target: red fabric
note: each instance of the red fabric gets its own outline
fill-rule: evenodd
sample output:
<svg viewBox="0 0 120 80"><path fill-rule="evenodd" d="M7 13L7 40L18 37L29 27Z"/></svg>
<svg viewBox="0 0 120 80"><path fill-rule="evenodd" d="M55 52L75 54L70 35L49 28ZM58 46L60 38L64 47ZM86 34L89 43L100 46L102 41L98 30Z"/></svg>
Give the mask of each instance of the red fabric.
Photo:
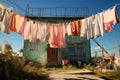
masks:
<svg viewBox="0 0 120 80"><path fill-rule="evenodd" d="M79 36L80 34L81 22L79 19L78 21L76 21L72 22L72 28L71 26L72 35L75 36Z"/></svg>
<svg viewBox="0 0 120 80"><path fill-rule="evenodd" d="M65 25L63 24L49 24L48 27L48 33L50 34L49 41L48 41L50 45L50 47L55 48L63 48L65 44L65 32L66 34Z"/></svg>
<svg viewBox="0 0 120 80"><path fill-rule="evenodd" d="M16 27L16 22L15 18L16 14L13 14L12 17L11 26L10 30L13 32L17 32Z"/></svg>

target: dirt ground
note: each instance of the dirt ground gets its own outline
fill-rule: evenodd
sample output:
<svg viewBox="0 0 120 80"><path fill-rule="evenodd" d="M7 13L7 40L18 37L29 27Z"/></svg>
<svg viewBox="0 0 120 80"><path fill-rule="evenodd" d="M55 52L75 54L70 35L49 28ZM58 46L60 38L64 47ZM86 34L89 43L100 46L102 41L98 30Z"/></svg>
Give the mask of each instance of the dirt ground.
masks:
<svg viewBox="0 0 120 80"><path fill-rule="evenodd" d="M72 70L60 70L52 69L50 70L49 71L49 78L52 80L105 80L101 78L100 78L94 73L93 72L86 69L82 69Z"/></svg>

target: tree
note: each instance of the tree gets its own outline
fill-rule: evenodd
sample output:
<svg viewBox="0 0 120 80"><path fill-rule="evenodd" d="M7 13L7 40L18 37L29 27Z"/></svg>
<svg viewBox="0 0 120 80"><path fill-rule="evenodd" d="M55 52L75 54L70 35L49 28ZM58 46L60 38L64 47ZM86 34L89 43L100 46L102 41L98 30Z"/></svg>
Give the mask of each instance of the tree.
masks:
<svg viewBox="0 0 120 80"><path fill-rule="evenodd" d="M4 46L4 53L7 54L12 54L12 48L10 44L6 43Z"/></svg>

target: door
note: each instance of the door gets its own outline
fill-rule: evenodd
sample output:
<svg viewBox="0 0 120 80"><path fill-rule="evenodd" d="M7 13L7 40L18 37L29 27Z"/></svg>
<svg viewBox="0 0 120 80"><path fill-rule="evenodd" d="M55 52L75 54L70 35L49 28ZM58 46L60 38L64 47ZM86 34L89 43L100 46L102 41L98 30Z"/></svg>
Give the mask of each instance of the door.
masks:
<svg viewBox="0 0 120 80"><path fill-rule="evenodd" d="M57 65L58 63L58 48L50 48L48 44L47 51L47 65Z"/></svg>

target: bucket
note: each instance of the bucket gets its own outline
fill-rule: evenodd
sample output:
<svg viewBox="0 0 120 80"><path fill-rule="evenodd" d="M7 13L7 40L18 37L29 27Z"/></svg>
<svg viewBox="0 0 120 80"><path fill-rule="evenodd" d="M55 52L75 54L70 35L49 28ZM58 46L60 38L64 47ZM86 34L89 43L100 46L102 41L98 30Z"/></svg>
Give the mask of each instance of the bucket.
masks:
<svg viewBox="0 0 120 80"><path fill-rule="evenodd" d="M64 66L69 64L69 60L62 60L62 65Z"/></svg>

